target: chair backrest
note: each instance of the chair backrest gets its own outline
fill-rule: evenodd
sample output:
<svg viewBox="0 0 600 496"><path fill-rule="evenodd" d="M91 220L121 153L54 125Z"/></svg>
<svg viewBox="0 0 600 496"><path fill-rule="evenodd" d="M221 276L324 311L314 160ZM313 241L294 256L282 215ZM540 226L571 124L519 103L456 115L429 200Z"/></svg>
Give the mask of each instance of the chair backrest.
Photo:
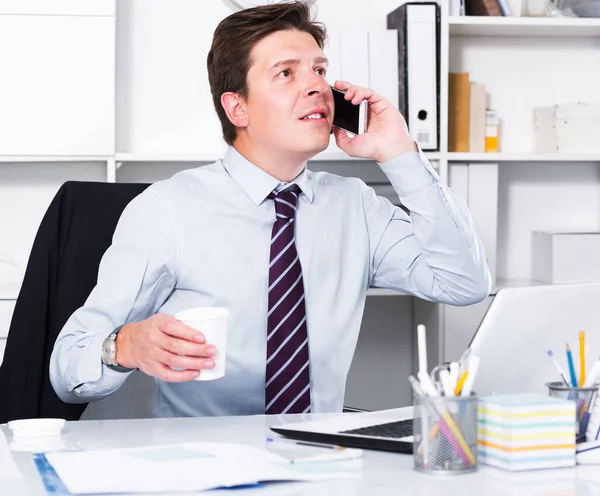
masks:
<svg viewBox="0 0 600 496"><path fill-rule="evenodd" d="M154 380L141 373L133 373L120 390L105 399L85 405L67 405L57 397L49 381L49 360L55 340L66 321L75 310L83 305L96 283L100 260L111 243L116 225L126 205L149 185L81 182L67 182L61 187L48 209L37 232L11 323L3 362L0 368L0 423L16 418L55 417L78 419L86 407L82 418L135 418L152 416L153 394L155 390Z"/></svg>

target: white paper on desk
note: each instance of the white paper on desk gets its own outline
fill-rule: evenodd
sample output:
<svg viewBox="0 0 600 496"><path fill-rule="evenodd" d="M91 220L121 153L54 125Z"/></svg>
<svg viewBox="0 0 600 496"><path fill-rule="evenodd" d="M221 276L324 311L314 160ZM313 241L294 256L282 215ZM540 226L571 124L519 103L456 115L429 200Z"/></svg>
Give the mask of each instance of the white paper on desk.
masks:
<svg viewBox="0 0 600 496"><path fill-rule="evenodd" d="M262 481L311 481L356 475L356 464L316 464L312 467L292 465L284 458L266 450L244 445L224 443L190 443L136 448L101 450L82 452L57 452L45 454L47 459L71 494L116 493L145 493L175 491L198 491L256 483Z"/></svg>
<svg viewBox="0 0 600 496"><path fill-rule="evenodd" d="M0 429L0 480L8 480L21 479L22 475L13 458L6 439L3 432Z"/></svg>

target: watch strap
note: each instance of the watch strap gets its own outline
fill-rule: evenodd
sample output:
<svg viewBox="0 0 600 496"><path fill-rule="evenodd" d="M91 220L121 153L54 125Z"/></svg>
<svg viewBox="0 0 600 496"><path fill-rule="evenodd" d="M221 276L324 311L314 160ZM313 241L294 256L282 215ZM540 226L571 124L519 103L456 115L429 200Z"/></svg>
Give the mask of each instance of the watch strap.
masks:
<svg viewBox="0 0 600 496"><path fill-rule="evenodd" d="M130 372L138 369L133 368L129 368L121 366L116 364L117 365L106 365L109 369L114 370L120 372ZM121 329L125 325L121 325L114 329L109 336L109 338L113 336L116 341L116 336L117 334Z"/></svg>

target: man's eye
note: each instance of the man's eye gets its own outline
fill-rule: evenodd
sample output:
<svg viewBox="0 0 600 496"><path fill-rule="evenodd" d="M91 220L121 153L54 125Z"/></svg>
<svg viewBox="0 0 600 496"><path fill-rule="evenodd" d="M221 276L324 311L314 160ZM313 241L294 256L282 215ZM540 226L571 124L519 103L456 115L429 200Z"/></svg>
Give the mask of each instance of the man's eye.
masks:
<svg viewBox="0 0 600 496"><path fill-rule="evenodd" d="M288 69L286 69L278 73L278 77L286 78L290 76L291 75L291 71Z"/></svg>
<svg viewBox="0 0 600 496"><path fill-rule="evenodd" d="M317 68L316 70L317 74L324 76L325 76L327 71L326 70L325 68Z"/></svg>

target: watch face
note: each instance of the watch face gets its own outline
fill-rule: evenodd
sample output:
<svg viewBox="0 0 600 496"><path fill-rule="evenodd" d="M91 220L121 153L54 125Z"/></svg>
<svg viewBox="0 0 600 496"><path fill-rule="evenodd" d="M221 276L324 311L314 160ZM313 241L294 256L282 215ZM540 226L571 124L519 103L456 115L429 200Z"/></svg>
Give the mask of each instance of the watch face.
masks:
<svg viewBox="0 0 600 496"><path fill-rule="evenodd" d="M114 340L109 337L103 341L102 346L101 357L101 361L106 365L115 365L115 344Z"/></svg>

